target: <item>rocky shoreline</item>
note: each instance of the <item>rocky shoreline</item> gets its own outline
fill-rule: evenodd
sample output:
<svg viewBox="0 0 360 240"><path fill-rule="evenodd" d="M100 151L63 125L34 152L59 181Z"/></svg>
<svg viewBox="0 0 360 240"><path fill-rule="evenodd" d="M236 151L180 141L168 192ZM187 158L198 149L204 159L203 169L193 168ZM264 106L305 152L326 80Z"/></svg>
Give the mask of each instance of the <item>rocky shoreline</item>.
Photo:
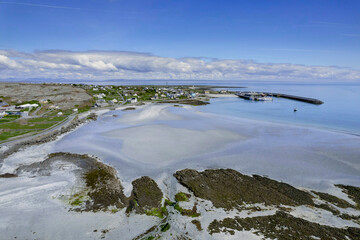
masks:
<svg viewBox="0 0 360 240"><path fill-rule="evenodd" d="M67 197L69 210L79 212L97 212L102 211L114 213L126 209L126 214L144 214L159 217L158 224L134 239L152 239L156 237L161 238L176 222L179 216L195 225L199 232L206 231L211 235L219 233L226 233L232 235L237 231L251 231L262 238L275 239L311 239L315 237L322 239L359 239L360 233L360 227L348 227L342 228L324 225L291 214L299 207L304 207L318 211L325 211L351 209L357 214L349 216L348 221L358 226L360 225L360 188L352 186L339 186L355 203L348 202L330 194L298 189L288 184L258 175L248 176L231 169L209 169L201 172L193 169L187 169L176 171L173 176L179 184L186 188L187 192L177 192L174 196L163 193L157 182L146 176L135 179L132 183L133 188L130 197L125 197L124 189L115 169L101 162L97 158L86 155L73 154L72 153L51 153L44 161L18 167L12 177L21 176L28 174L32 177L51 176L55 163L60 162L73 164L77 167L75 173L84 184L85 188ZM220 219L215 218L208 225L204 225L202 215L205 211L221 211L229 212L238 211L237 216ZM187 234L171 232L181 239L191 239ZM251 214L269 211L270 208L273 214L253 216ZM211 202L212 206L208 208L201 204L205 200ZM334 218L343 219L340 214L332 213ZM241 212L248 212L248 218L241 217Z"/></svg>

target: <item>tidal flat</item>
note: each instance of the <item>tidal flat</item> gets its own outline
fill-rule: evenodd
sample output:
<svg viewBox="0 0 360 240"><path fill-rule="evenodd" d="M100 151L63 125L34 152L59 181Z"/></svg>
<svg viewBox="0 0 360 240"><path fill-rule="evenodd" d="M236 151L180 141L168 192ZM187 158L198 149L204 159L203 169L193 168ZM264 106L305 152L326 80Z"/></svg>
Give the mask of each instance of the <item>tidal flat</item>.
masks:
<svg viewBox="0 0 360 240"><path fill-rule="evenodd" d="M145 104L131 111L114 110L105 112L96 120L83 125L53 141L21 149L4 159L0 174L17 174L15 178L0 178L0 194L1 230L7 238L26 238L29 232L39 239L63 239L75 236L79 239L118 239L119 234L124 239L168 239L177 237L181 239L287 239L292 233L287 226L296 231L299 223L309 226L303 236L329 237L336 233L337 239L356 239L359 232L359 215L358 196L360 177L360 166L358 161L360 140L358 136L320 129L248 119L206 111L206 106L200 109L194 106L166 104ZM271 221L276 225L262 226L255 225L262 221ZM100 197L110 195L106 202ZM337 205L344 200L347 204ZM187 196L180 200L178 196Z"/></svg>

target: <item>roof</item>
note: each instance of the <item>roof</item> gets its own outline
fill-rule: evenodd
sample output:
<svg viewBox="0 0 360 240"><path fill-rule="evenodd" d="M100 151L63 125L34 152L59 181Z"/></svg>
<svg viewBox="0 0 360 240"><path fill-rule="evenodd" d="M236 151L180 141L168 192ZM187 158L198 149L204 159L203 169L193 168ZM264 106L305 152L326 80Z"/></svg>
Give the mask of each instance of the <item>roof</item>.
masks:
<svg viewBox="0 0 360 240"><path fill-rule="evenodd" d="M2 101L0 103L0 107L2 106L6 106L10 105L6 102Z"/></svg>

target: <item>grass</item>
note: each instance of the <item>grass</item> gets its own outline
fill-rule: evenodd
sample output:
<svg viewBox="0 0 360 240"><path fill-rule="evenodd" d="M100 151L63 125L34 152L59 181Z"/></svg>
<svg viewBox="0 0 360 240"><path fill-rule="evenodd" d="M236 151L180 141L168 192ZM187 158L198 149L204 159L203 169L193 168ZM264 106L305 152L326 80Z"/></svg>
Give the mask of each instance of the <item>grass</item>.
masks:
<svg viewBox="0 0 360 240"><path fill-rule="evenodd" d="M17 115L6 115L8 116L4 116L3 118L0 118L0 123L4 123L16 120L17 119L21 117Z"/></svg>
<svg viewBox="0 0 360 240"><path fill-rule="evenodd" d="M24 130L22 131L11 131L7 132L7 131L0 133L0 141L3 141L9 139L9 138L25 134L33 131Z"/></svg>
<svg viewBox="0 0 360 240"><path fill-rule="evenodd" d="M81 113L89 111L91 108L91 106L86 106L82 107L78 109L78 113Z"/></svg>
<svg viewBox="0 0 360 240"><path fill-rule="evenodd" d="M20 130L40 130L48 128L54 125L57 122L48 123L50 122L45 123L39 122L41 123L32 124L30 125L26 124L21 124L18 122L11 122L1 125L2 130L3 129Z"/></svg>
<svg viewBox="0 0 360 240"><path fill-rule="evenodd" d="M182 201L187 201L185 202L189 201L190 195L183 192L180 192L176 194L175 197L175 201L179 202Z"/></svg>
<svg viewBox="0 0 360 240"><path fill-rule="evenodd" d="M120 211L119 209L115 208L113 209L111 209L111 211L112 213L116 213Z"/></svg>
<svg viewBox="0 0 360 240"><path fill-rule="evenodd" d="M29 119L26 121L33 123L41 122L56 121L62 121L67 117L59 116L54 117L56 116L52 117L41 117L37 118Z"/></svg>
<svg viewBox="0 0 360 240"><path fill-rule="evenodd" d="M159 208L153 208L150 210L148 210L144 213L149 216L154 216L158 217L162 219L165 217L163 216L167 214L167 210L166 207L163 207Z"/></svg>
<svg viewBox="0 0 360 240"><path fill-rule="evenodd" d="M14 121L20 118L17 116L7 116L4 118L0 119L0 124L1 122L0 129L5 130L2 132L0 132L0 141L6 140L12 137L19 136L31 132L35 132L47 129L67 118L63 116L57 117L58 116L46 117L42 117L30 119L26 119L18 121Z"/></svg>

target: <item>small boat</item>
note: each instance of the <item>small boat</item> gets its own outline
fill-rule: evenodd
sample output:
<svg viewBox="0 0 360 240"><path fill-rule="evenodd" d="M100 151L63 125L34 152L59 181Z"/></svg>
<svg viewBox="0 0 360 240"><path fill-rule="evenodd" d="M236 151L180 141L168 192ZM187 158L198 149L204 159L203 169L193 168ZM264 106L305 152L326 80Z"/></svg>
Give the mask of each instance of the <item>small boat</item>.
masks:
<svg viewBox="0 0 360 240"><path fill-rule="evenodd" d="M259 101L273 101L273 99L274 98L265 96L263 97L257 97L256 100Z"/></svg>
<svg viewBox="0 0 360 240"><path fill-rule="evenodd" d="M297 108L293 108L295 109L292 111L297 112Z"/></svg>

